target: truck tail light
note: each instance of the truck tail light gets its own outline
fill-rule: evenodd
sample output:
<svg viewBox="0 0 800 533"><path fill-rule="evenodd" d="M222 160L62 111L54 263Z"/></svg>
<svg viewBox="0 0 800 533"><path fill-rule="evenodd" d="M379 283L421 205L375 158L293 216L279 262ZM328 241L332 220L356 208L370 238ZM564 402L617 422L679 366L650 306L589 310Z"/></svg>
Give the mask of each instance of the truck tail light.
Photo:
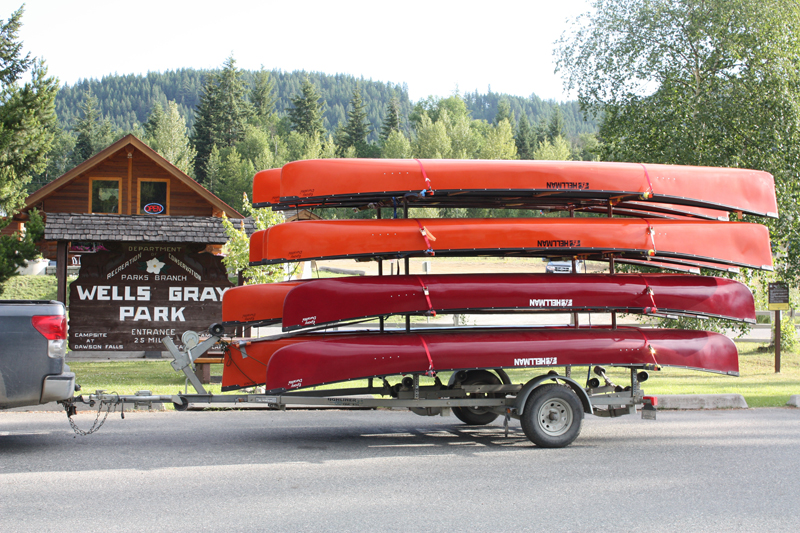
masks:
<svg viewBox="0 0 800 533"><path fill-rule="evenodd" d="M49 316L43 315L41 316L33 316L32 321L33 327L49 340L65 340L67 335L67 323L65 315L51 315Z"/></svg>
<svg viewBox="0 0 800 533"><path fill-rule="evenodd" d="M64 358L66 353L67 321L65 315L42 315L32 317L32 323L35 329L41 333L48 341L48 355L52 358Z"/></svg>

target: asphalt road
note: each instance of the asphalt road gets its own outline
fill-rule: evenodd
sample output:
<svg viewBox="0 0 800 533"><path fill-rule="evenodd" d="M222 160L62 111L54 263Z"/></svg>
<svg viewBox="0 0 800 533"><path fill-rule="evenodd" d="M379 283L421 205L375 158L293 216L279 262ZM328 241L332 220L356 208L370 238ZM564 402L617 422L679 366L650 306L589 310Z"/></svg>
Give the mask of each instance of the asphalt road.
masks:
<svg viewBox="0 0 800 533"><path fill-rule="evenodd" d="M189 412L127 413L125 421L113 414L99 432L87 437L74 436L63 413L0 413L0 528L4 531L133 531L137 532L184 531L637 531L800 531L800 409L781 408L694 412L659 412L657 422L628 417L610 420L587 417L581 437L569 448L547 450L531 446L514 420L507 439L500 424L480 428L461 425L455 417L422 417L401 411ZM75 419L87 428L95 416L84 412Z"/></svg>

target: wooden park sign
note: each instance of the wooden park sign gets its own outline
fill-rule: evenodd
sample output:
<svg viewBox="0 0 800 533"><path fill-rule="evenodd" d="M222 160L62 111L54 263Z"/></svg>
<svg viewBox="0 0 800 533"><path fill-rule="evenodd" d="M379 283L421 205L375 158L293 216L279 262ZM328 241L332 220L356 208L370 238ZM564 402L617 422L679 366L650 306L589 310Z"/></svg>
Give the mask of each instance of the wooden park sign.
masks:
<svg viewBox="0 0 800 533"><path fill-rule="evenodd" d="M180 346L180 337L186 330L205 331L210 324L221 321L222 294L231 285L220 257L207 253L197 253L204 246L170 243L113 243L105 246L110 250L82 255L79 277L71 283L69 303L69 346L73 350L124 351L160 351L165 349L160 339L168 335Z"/></svg>

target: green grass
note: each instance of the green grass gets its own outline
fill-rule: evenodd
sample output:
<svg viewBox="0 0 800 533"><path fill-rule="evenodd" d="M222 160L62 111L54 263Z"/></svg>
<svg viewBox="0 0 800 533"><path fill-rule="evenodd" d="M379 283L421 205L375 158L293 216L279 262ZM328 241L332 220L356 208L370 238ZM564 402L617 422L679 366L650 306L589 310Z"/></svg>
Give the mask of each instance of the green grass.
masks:
<svg viewBox="0 0 800 533"><path fill-rule="evenodd" d="M55 300L57 297L57 281L55 276L48 276L44 275L34 276L27 276L14 276L0 286L0 298L10 300Z"/></svg>
<svg viewBox="0 0 800 533"><path fill-rule="evenodd" d="M82 387L81 394L88 394L101 390L123 394L133 394L139 390L150 390L153 394L162 395L180 393L184 392L185 377L183 373L175 372L168 361L153 361L138 360L130 361L68 362L70 369L76 374L77 382ZM204 385L207 391L217 394L221 393L219 384ZM221 365L214 365L217 373L221 372ZM190 384L189 391L194 392Z"/></svg>
<svg viewBox="0 0 800 533"><path fill-rule="evenodd" d="M783 407L791 395L800 394L800 354L782 354L781 374L774 373L774 353L761 351L765 346L752 343L740 343L740 377L733 377L710 373L672 368L666 368L658 372L650 372L650 379L641 386L647 395L680 394L711 394L734 393L742 394L750 407ZM126 362L74 362L69 365L77 376L84 395L100 389L121 394L132 394L139 390L150 390L154 394L173 394L184 391L185 376L181 373L175 372L167 361L139 361ZM513 383L523 382L543 372L539 370L508 370ZM629 372L624 369L609 369L608 375L616 383L624 386L629 384ZM341 384L334 384L318 388L323 389L366 386L365 379ZM586 367L573 367L573 377L582 384L586 374ZM219 394L221 389L217 383L204 386L210 392ZM212 365L212 374L220 374L222 365ZM450 373L442 372L439 378L446 383ZM431 378L421 378L421 384L429 384L433 382ZM390 383L394 383L400 379L389 379Z"/></svg>

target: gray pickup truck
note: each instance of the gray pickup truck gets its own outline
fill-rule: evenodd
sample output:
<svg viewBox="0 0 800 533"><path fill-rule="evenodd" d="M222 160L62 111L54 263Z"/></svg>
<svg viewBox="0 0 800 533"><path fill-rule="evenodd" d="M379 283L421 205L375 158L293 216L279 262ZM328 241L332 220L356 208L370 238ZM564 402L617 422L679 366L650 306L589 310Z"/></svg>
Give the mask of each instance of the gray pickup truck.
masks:
<svg viewBox="0 0 800 533"><path fill-rule="evenodd" d="M65 363L67 339L67 324L64 304L55 301L0 300L0 409L42 404L71 398L75 390L75 375Z"/></svg>

